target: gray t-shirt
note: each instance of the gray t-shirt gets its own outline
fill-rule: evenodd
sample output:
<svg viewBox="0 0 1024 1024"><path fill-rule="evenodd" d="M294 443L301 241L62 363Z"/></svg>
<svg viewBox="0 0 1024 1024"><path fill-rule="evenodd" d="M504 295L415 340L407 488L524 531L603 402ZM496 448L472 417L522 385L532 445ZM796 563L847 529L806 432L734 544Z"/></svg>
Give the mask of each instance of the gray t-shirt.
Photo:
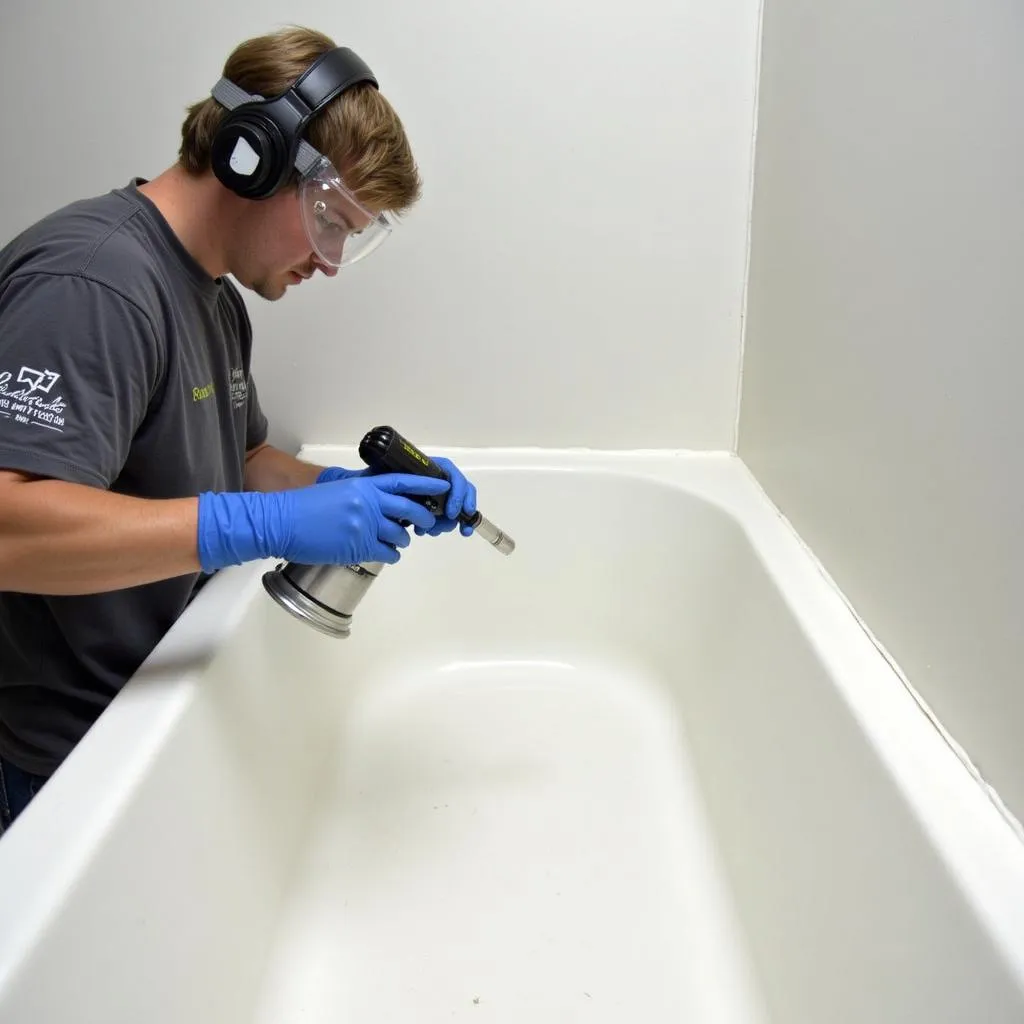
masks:
<svg viewBox="0 0 1024 1024"><path fill-rule="evenodd" d="M0 252L0 466L149 499L193 496L204 490L242 490L245 451L266 440L267 428L250 374L251 328L240 293L228 279L212 279L186 250L152 202L136 190L142 179L134 179L127 187L68 205L28 228ZM151 584L86 596L46 596L0 591L0 754L28 772L50 774L89 728L185 608L202 578L198 573Z"/></svg>

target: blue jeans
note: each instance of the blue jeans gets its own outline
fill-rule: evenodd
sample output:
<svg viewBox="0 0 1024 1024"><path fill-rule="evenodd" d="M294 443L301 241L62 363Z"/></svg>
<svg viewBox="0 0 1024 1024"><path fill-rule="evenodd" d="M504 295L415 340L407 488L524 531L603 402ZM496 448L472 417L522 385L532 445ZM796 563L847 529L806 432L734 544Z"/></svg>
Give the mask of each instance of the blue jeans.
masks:
<svg viewBox="0 0 1024 1024"><path fill-rule="evenodd" d="M31 774L25 772L0 756L0 834L7 830L15 819L19 815L47 781L46 777Z"/></svg>

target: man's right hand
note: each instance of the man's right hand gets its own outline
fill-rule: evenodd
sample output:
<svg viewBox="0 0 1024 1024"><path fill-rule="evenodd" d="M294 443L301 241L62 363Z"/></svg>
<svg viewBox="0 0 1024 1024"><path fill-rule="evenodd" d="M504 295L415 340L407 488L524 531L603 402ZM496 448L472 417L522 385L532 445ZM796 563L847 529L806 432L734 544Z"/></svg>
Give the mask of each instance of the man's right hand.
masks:
<svg viewBox="0 0 1024 1024"><path fill-rule="evenodd" d="M429 531L437 521L431 512L408 496L442 495L451 487L447 480L412 474L382 474L354 477L276 492L205 492L199 496L198 523L198 554L203 571L211 572L229 565L269 557L309 564L354 564L365 561L398 562L401 548L411 543L407 525Z"/></svg>

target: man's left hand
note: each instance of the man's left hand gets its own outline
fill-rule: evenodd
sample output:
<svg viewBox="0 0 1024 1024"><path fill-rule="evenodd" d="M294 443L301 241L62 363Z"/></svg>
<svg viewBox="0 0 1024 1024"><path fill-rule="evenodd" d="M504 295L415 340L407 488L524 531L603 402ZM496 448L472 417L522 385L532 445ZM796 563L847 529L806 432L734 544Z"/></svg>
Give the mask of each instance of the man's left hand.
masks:
<svg viewBox="0 0 1024 1024"><path fill-rule="evenodd" d="M471 515L475 513L477 496L476 488L450 460L442 457L431 457L433 462L445 472L450 481L450 489L447 495L443 515L437 517L436 525L427 532L416 526L414 531L419 535L426 533L435 536L452 531L458 526L465 537L473 533L472 527L458 522L458 514L463 511Z"/></svg>
<svg viewBox="0 0 1024 1024"><path fill-rule="evenodd" d="M476 512L477 491L475 487L449 459L441 457L432 457L432 461L446 473L450 481L450 488L447 494L443 515L438 516L434 527L427 531L415 526L416 535L421 535L425 533L434 536L450 532L458 526L464 536L470 536L473 531L472 527L458 522L458 516L461 510L471 515ZM366 467L356 470L332 466L324 469L318 478L318 483L355 476L374 475L375 471Z"/></svg>

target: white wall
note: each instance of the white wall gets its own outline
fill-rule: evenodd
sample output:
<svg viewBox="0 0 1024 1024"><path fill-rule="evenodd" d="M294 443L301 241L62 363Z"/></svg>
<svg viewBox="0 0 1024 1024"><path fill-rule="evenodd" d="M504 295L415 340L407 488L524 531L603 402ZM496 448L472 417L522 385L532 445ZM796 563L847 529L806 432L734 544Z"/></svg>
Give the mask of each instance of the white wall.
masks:
<svg viewBox="0 0 1024 1024"><path fill-rule="evenodd" d="M318 27L366 58L407 125L425 181L424 199L400 233L369 260L332 281L309 282L276 305L250 300L258 335L257 378L277 443L350 442L375 423L390 421L419 443L728 447L734 443L753 119L758 0L645 0L629 5L579 0L521 0L517 3L379 1L341 6L318 0L287 5L257 0L232 8L193 0L140 7L122 0L6 3L0 17L0 127L11 144L0 149L0 239L65 201L120 185L133 175L154 176L174 159L184 108L210 88L235 43L287 21Z"/></svg>
<svg viewBox="0 0 1024 1024"><path fill-rule="evenodd" d="M748 328L739 451L948 728L1016 812L1024 817L1024 403L1024 319L1024 8L1010 0L874 0L768 0L765 11Z"/></svg>

